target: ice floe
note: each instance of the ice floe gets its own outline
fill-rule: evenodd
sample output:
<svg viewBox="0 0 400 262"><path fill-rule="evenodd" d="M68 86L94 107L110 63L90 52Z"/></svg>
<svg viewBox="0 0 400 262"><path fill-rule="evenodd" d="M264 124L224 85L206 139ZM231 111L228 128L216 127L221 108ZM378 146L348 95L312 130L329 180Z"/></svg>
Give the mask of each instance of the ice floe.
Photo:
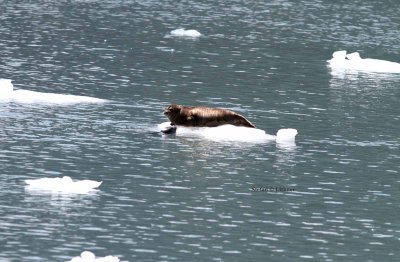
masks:
<svg viewBox="0 0 400 262"><path fill-rule="evenodd" d="M263 130L255 128L250 128L241 126L227 125L222 125L215 127L191 127L177 126L176 132L176 136L189 137L199 137L218 142L233 141L241 142L258 143L263 143L271 141L275 141L278 143L295 143L295 138L297 134L297 129L280 129L276 135L272 135L268 134ZM158 131L164 130L170 126L170 122L165 122L158 125Z"/></svg>
<svg viewBox="0 0 400 262"><path fill-rule="evenodd" d="M363 59L358 52L351 53L349 54L345 51L337 51L333 53L332 58L327 61L332 69L336 69L355 70L367 72L388 73L400 73L400 63L383 60L368 58Z"/></svg>
<svg viewBox="0 0 400 262"><path fill-rule="evenodd" d="M34 103L57 104L65 104L88 103L103 103L109 101L107 100L85 96L70 95L64 94L48 93L38 92L27 90L19 89L21 90L14 90L12 80L8 79L0 79L0 102L6 102L29 103Z"/></svg>
<svg viewBox="0 0 400 262"><path fill-rule="evenodd" d="M187 30L180 28L182 29L176 29L171 31L170 34L171 36L184 37L189 37L196 38L201 36L202 34L198 31L193 29Z"/></svg>
<svg viewBox="0 0 400 262"><path fill-rule="evenodd" d="M89 180L83 180L73 181L69 176L65 176L61 178L49 178L31 179L25 180L28 190L42 191L55 193L78 194L86 194L95 190L100 186L102 182L100 182Z"/></svg>
<svg viewBox="0 0 400 262"><path fill-rule="evenodd" d="M117 257L113 256L99 257L97 259L93 252L87 251L83 251L80 256L75 257L70 260L69 262L118 262L121 260Z"/></svg>
<svg viewBox="0 0 400 262"><path fill-rule="evenodd" d="M276 135L276 141L279 143L284 143L288 142L290 143L295 141L295 138L298 133L296 129L288 128L284 128L286 129L279 129Z"/></svg>

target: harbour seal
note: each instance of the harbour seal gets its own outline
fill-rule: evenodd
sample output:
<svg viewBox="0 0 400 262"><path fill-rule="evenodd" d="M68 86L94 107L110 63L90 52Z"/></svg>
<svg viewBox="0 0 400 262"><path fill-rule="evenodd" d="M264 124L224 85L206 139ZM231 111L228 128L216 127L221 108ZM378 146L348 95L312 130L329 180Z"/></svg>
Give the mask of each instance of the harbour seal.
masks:
<svg viewBox="0 0 400 262"><path fill-rule="evenodd" d="M253 124L244 117L232 111L226 109L216 108L212 108L201 106L193 107L189 107L173 104L171 104L165 108L164 113L171 122L172 125L177 125L195 127L214 127L222 125L229 124L237 126L242 126L246 127L255 128Z"/></svg>

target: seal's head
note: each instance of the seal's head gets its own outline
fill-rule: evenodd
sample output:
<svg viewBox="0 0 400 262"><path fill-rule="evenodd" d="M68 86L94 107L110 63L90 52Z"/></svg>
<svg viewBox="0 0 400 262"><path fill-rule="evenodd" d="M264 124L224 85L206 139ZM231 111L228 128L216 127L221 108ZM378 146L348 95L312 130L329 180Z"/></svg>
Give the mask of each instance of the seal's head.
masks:
<svg viewBox="0 0 400 262"><path fill-rule="evenodd" d="M172 104L168 106L164 109L164 115L166 115L171 121L171 117L175 116L179 114L182 107L183 106L175 105L177 104Z"/></svg>

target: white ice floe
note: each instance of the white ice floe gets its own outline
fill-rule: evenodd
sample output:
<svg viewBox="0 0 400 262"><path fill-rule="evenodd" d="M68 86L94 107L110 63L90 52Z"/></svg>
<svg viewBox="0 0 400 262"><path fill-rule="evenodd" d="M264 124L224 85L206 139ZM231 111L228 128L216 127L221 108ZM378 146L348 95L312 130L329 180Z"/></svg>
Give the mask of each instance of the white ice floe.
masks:
<svg viewBox="0 0 400 262"><path fill-rule="evenodd" d="M277 135L273 135L267 134L263 130L255 128L251 128L240 126L234 126L229 124L215 127L189 127L177 126L176 136L191 137L199 137L214 141L220 142L231 141L243 142L258 143L263 143L271 141L275 141L278 143L294 143L297 133L297 129L280 129L277 133ZM158 125L159 131L163 130L170 125L170 122L165 122Z"/></svg>
<svg viewBox="0 0 400 262"><path fill-rule="evenodd" d="M327 61L332 69L341 69L356 70L368 72L387 73L400 73L400 63L392 62L384 60L374 59L368 58L362 59L357 51L348 55L346 51L337 51L332 54L333 58Z"/></svg>
<svg viewBox="0 0 400 262"><path fill-rule="evenodd" d="M7 79L0 79L0 102L7 102L30 103L34 103L57 104L65 104L88 103L103 103L107 101L107 100L85 96L81 96L61 94L49 93L38 92L26 90L14 90L11 80Z"/></svg>
<svg viewBox="0 0 400 262"><path fill-rule="evenodd" d="M286 129L279 129L276 135L276 141L279 143L284 143L288 142L290 143L295 141L295 138L298 133L296 129L288 128L284 128Z"/></svg>
<svg viewBox="0 0 400 262"><path fill-rule="evenodd" d="M100 186L102 182L88 180L73 181L69 176L65 176L61 178L45 178L30 180L25 180L28 190L43 191L58 193L75 194L86 194L90 192L95 190Z"/></svg>
<svg viewBox="0 0 400 262"><path fill-rule="evenodd" d="M118 262L120 261L118 257L112 256L100 257L96 258L96 257L92 252L88 251L83 251L80 256L75 257L70 260L69 262Z"/></svg>
<svg viewBox="0 0 400 262"><path fill-rule="evenodd" d="M175 29L170 32L171 36L184 37L189 37L196 38L201 36L202 34L196 30L190 29L191 30L179 29Z"/></svg>

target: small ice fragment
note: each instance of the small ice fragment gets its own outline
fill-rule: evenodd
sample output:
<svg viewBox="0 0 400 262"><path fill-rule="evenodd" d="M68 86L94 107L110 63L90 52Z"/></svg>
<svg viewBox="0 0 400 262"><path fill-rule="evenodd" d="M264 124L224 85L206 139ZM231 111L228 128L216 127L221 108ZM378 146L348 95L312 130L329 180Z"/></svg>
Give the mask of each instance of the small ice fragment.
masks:
<svg viewBox="0 0 400 262"><path fill-rule="evenodd" d="M13 92L13 87L12 80L8 79L0 79L0 100L2 99L6 99L10 98Z"/></svg>
<svg viewBox="0 0 400 262"><path fill-rule="evenodd" d="M294 142L295 140L295 138L298 133L296 129L288 128L284 129L279 129L276 135L276 141L280 143L285 142Z"/></svg>
<svg viewBox="0 0 400 262"><path fill-rule="evenodd" d="M201 35L201 33L196 30L192 29L188 30L182 29L177 29L173 30L169 33L173 36L186 37L200 37Z"/></svg>
<svg viewBox="0 0 400 262"><path fill-rule="evenodd" d="M118 257L112 256L100 257L96 258L94 254L95 253L93 253L89 251L83 251L80 256L75 257L70 260L69 262L118 262L120 261Z"/></svg>

